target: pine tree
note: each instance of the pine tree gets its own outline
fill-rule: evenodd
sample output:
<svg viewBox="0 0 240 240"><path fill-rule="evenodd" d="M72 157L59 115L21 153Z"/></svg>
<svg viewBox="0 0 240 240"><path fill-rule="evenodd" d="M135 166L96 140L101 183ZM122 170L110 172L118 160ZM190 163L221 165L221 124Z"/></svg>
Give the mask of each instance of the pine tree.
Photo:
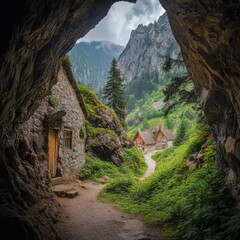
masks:
<svg viewBox="0 0 240 240"><path fill-rule="evenodd" d="M119 118L123 126L125 126L126 108L126 103L124 91L123 81L121 77L121 73L119 69L118 68L116 59L114 58L112 61L111 67L108 73L109 73L108 81L103 90L103 99L105 99L105 101L106 105L114 110L116 114Z"/></svg>
<svg viewBox="0 0 240 240"><path fill-rule="evenodd" d="M194 86L187 72L182 70L186 68L185 67L181 54L179 54L177 58L173 59L168 55L165 56L165 61L164 61L162 69L167 73L168 72L175 67L180 69L180 74L171 77L170 82L166 85L164 91L163 89L164 99L164 105L162 110L163 110L165 116L166 116L177 106L189 104L195 105L196 110L200 111L199 106L197 102L194 89Z"/></svg>

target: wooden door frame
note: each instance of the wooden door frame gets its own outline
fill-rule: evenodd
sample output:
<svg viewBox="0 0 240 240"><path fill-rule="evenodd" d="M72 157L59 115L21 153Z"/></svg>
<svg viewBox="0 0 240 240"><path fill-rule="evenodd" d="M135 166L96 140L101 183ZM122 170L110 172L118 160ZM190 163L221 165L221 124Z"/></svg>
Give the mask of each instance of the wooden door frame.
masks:
<svg viewBox="0 0 240 240"><path fill-rule="evenodd" d="M48 130L48 169L50 173L51 177L55 177L57 176L58 160L58 150L59 146L58 139L59 129L55 128L51 128L49 129ZM56 169L54 171L55 173L52 172L50 168L51 168L50 166L49 151L49 145L50 145L49 141L49 137L50 131L54 131L55 132L54 136L55 134L55 141L56 139L55 146L55 154L54 159L55 157L54 161L56 164Z"/></svg>

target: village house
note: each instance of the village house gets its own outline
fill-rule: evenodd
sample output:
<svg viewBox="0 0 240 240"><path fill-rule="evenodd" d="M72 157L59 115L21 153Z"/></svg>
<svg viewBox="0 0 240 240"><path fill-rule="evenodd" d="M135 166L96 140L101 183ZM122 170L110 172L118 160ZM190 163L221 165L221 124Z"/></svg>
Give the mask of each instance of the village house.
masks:
<svg viewBox="0 0 240 240"><path fill-rule="evenodd" d="M168 147L173 146L173 142L175 138L174 134L168 129L164 128L162 128L158 130L155 136L156 145L160 143L161 146L161 142L162 143L166 145L166 147Z"/></svg>
<svg viewBox="0 0 240 240"><path fill-rule="evenodd" d="M43 100L41 104L34 114L28 121L27 125L31 130L32 144L38 146L37 153L41 168L42 175L52 178L60 177L67 180L78 177L79 171L85 164L85 125L84 123L87 112L85 108L83 100L78 89L70 67L67 61L63 61L57 76L58 80L51 90L51 94Z"/></svg>
<svg viewBox="0 0 240 240"><path fill-rule="evenodd" d="M133 139L134 144L143 150L153 150L155 146L156 142L155 142L153 133L149 130L143 130L145 131L138 130Z"/></svg>
<svg viewBox="0 0 240 240"><path fill-rule="evenodd" d="M138 130L133 139L134 144L143 150L146 151L150 151L163 149L167 147L169 147L173 145L173 141L175 138L175 137L172 132L168 129L164 128L161 128L156 131L144 130L145 131Z"/></svg>

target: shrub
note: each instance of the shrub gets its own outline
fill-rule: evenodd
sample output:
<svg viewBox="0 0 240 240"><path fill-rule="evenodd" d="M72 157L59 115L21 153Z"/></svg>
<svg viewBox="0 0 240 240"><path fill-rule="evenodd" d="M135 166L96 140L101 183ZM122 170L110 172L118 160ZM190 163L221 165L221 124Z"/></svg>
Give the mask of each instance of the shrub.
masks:
<svg viewBox="0 0 240 240"><path fill-rule="evenodd" d="M48 103L54 108L58 107L59 103L57 97L52 94L51 93L48 97Z"/></svg>
<svg viewBox="0 0 240 240"><path fill-rule="evenodd" d="M72 65L69 55L66 54L63 59L64 59L64 62L65 60L70 67L72 66Z"/></svg>
<svg viewBox="0 0 240 240"><path fill-rule="evenodd" d="M108 193L120 195L125 194L129 192L134 183L134 179L132 178L126 177L123 177L116 179L110 182L112 183L106 186L108 187L105 188L105 192Z"/></svg>
<svg viewBox="0 0 240 240"><path fill-rule="evenodd" d="M85 139L86 137L86 131L85 127L81 127L79 134L79 136L81 139Z"/></svg>
<svg viewBox="0 0 240 240"><path fill-rule="evenodd" d="M124 155L125 163L121 166L120 171L126 174L127 172L130 173L130 171L133 175L137 176L140 176L146 171L147 167L142 151L135 146L133 147L124 149Z"/></svg>
<svg viewBox="0 0 240 240"><path fill-rule="evenodd" d="M118 167L114 164L111 162L105 161L100 159L96 157L88 156L86 156L86 161L84 167L80 170L79 177L81 179L86 179L99 180L99 179L102 175L106 175L111 178L117 178L125 176L131 177L138 176L142 175L145 172L146 166L142 153L137 147L134 147L130 148L125 148L124 150L124 154L125 162L119 167Z"/></svg>

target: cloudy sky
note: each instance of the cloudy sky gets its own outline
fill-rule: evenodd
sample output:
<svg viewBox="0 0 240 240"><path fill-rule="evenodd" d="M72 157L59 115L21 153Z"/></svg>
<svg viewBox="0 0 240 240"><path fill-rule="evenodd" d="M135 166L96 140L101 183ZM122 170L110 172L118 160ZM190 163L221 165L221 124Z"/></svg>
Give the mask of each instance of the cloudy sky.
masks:
<svg viewBox="0 0 240 240"><path fill-rule="evenodd" d="M147 25L157 19L164 13L164 10L160 4L158 0L137 0L136 4L124 2L118 2L113 5L109 11L107 16L93 29L83 38L77 41L108 41L116 43L122 45L126 45L129 39L132 30L136 28L140 24Z"/></svg>

